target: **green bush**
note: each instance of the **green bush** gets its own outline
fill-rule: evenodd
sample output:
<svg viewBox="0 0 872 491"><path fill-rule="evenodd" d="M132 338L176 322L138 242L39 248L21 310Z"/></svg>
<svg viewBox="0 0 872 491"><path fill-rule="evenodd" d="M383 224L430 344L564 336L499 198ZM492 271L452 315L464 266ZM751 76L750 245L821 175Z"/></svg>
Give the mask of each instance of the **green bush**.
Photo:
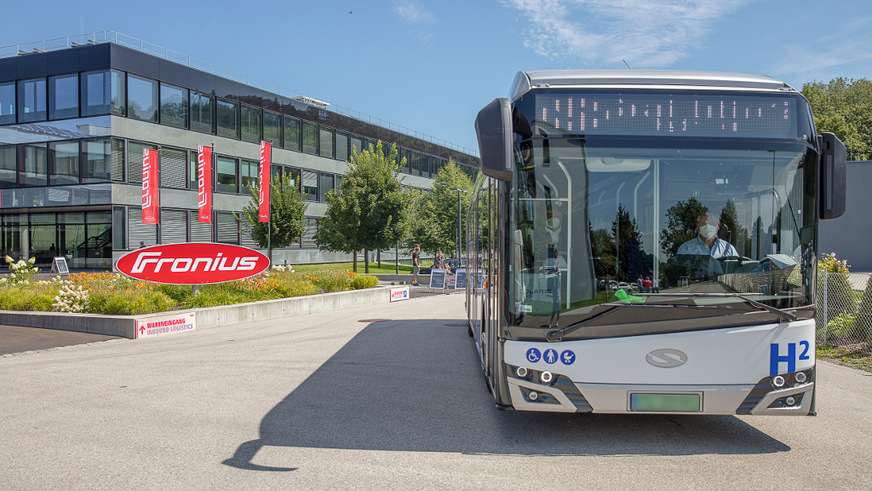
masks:
<svg viewBox="0 0 872 491"><path fill-rule="evenodd" d="M357 275L352 278L351 285L352 289L356 290L369 288L374 287L378 285L378 278L374 276L361 275Z"/></svg>
<svg viewBox="0 0 872 491"><path fill-rule="evenodd" d="M50 283L20 283L16 285L6 284L0 287L0 310L35 311L51 311L54 298L58 293L58 286Z"/></svg>
<svg viewBox="0 0 872 491"><path fill-rule="evenodd" d="M169 311L176 308L176 303L163 292L146 288L125 289L96 291L91 291L90 302L87 312L112 315L133 315Z"/></svg>

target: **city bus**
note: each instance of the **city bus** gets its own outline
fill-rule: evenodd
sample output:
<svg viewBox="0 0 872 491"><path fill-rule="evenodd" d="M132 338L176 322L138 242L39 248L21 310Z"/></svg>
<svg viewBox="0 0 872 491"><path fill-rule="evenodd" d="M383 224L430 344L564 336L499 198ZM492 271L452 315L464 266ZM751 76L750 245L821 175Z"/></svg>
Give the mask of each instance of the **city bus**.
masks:
<svg viewBox="0 0 872 491"><path fill-rule="evenodd" d="M790 85L766 76L705 72L572 70L519 72L507 98L496 99L479 111L475 123L481 158L481 171L473 189L466 234L468 328L479 354L487 385L499 409L587 413L815 415L815 283L819 220L839 217L845 210L845 147L832 133L817 134L808 101Z"/></svg>

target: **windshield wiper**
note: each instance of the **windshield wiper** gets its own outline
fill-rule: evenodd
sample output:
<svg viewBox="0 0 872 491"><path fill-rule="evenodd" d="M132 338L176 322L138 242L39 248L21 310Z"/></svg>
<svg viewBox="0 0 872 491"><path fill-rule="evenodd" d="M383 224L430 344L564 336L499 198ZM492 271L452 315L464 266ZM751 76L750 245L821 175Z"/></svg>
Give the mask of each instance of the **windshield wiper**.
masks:
<svg viewBox="0 0 872 491"><path fill-rule="evenodd" d="M663 293L656 295L656 297L673 296L689 297L691 298L696 297L737 298L750 305L767 311L776 314L780 320L789 322L797 320L799 318L792 312L777 308L750 298L739 294L709 294L699 293L695 294L673 293Z"/></svg>

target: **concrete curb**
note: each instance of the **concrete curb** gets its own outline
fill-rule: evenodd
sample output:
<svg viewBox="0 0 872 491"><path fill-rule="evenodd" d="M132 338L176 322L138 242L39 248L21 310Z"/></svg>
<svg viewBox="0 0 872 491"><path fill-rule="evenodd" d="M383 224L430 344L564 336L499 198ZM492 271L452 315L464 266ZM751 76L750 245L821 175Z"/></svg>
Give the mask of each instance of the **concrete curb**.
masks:
<svg viewBox="0 0 872 491"><path fill-rule="evenodd" d="M0 324L14 326L33 327L126 337L132 339L136 338L136 323L143 320L193 312L196 317L196 328L201 329L302 315L390 302L390 287L378 286L367 289L314 295L206 308L181 310L151 314L129 316L51 312L0 311Z"/></svg>

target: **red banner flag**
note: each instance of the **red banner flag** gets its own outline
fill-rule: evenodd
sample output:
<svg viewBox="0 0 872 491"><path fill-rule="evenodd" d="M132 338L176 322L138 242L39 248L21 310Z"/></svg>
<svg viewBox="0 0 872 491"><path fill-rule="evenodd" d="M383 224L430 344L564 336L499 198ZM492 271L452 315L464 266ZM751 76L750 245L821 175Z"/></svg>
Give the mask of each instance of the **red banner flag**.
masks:
<svg viewBox="0 0 872 491"><path fill-rule="evenodd" d="M209 146L198 146L198 198L199 222L206 223L211 223L212 201L212 148Z"/></svg>
<svg viewBox="0 0 872 491"><path fill-rule="evenodd" d="M158 151L151 149L143 149L143 156L142 179L142 222L148 224L159 224L159 219L158 156Z"/></svg>
<svg viewBox="0 0 872 491"><path fill-rule="evenodd" d="M270 222L270 175L271 153L271 143L261 141L260 171L259 192L259 222Z"/></svg>

